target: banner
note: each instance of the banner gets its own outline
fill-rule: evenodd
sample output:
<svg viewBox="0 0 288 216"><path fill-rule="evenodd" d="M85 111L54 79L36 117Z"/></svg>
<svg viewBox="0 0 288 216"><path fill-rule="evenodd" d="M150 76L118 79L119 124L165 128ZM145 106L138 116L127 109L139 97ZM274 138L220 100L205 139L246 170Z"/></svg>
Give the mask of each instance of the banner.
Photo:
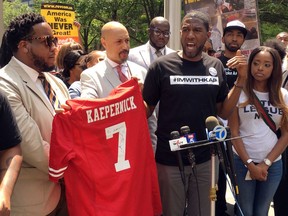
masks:
<svg viewBox="0 0 288 216"><path fill-rule="evenodd" d="M58 37L59 41L58 39L59 46L67 42L73 42L71 41L79 42L78 32L78 28L73 24L75 20L75 15L74 6L69 4L55 3L42 3L41 6L41 15L45 17L46 20L52 28L54 36Z"/></svg>
<svg viewBox="0 0 288 216"><path fill-rule="evenodd" d="M184 0L184 10L185 14L189 13L192 10L198 10L206 13L210 16L212 28L211 29L211 38L213 45L213 49L216 51L224 50L224 45L221 40L223 35L223 30L228 22L235 20L239 20L244 23L248 32L244 43L241 48L242 49L242 53L248 56L254 48L260 46L259 23L258 21L256 0Z"/></svg>

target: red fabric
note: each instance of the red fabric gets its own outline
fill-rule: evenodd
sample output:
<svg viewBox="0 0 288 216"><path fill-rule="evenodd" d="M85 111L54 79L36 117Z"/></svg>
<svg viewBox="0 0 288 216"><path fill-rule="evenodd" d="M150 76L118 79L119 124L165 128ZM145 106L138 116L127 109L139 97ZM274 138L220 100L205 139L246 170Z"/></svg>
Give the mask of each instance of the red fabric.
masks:
<svg viewBox="0 0 288 216"><path fill-rule="evenodd" d="M101 99L74 99L67 102L72 109L56 115L53 124L50 152L49 172L51 180L57 182L59 178L64 177L69 215L74 216L84 215L95 216L147 216L160 215L162 211L155 161L149 134L146 116L142 97L136 80L132 79L124 83L114 90L109 97ZM120 163L127 165L121 167ZM99 116L95 115L98 111Z"/></svg>

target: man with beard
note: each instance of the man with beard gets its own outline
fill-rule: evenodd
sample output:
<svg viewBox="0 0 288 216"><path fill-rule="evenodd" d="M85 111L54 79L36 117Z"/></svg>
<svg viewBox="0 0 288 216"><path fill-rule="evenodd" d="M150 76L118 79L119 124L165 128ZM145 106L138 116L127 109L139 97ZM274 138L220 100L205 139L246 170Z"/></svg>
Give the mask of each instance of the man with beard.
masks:
<svg viewBox="0 0 288 216"><path fill-rule="evenodd" d="M173 131L179 131L182 126L189 126L191 131L196 134L197 140L203 140L207 139L205 121L207 117L218 115L226 119L230 114L237 102L246 78L246 71L247 67L246 58L239 53L226 64L232 68L237 68L238 72L238 77L230 93L224 78L224 72L222 64L218 59L210 56L202 51L205 43L210 35L209 17L205 14L199 11L192 11L183 18L180 31L182 48L183 50L166 55L158 59L149 67L143 90L143 97L147 105L147 113L151 114L159 101L159 114L157 132L157 141L156 158L161 197L163 209L163 215L168 216L182 215L187 210L189 216L204 215L210 215L210 201L209 196L211 184L210 173L211 175L210 146L198 147L193 149L195 160L190 160L189 154L189 150L181 151L184 179L183 182L179 170L177 157L175 153L171 151L169 146L170 134Z"/></svg>
<svg viewBox="0 0 288 216"><path fill-rule="evenodd" d="M236 55L237 50L239 50L243 44L244 43L247 32L247 31L244 24L238 20L233 20L235 21L228 22L223 32L222 42L224 43L225 47L225 49L218 58L219 58L223 65L227 79L227 83L230 90L234 85L235 80L236 82L237 76L237 70L235 69L231 69L227 67L227 61L232 58Z"/></svg>
<svg viewBox="0 0 288 216"><path fill-rule="evenodd" d="M170 35L170 25L168 20L163 17L156 17L151 20L150 25L148 30L149 40L146 44L136 47L130 50L129 56L129 60L138 64L142 66L148 70L149 65L153 63L154 60L161 56L166 55L170 53L175 51L166 46L169 41ZM157 126L157 119L155 111L148 119L150 135L153 147L154 153L156 148L157 140L155 133Z"/></svg>
<svg viewBox="0 0 288 216"><path fill-rule="evenodd" d="M81 96L83 98L100 98L107 97L112 90L119 85L132 77L136 77L140 80L138 81L143 83L146 72L146 69L140 66L133 62L127 61L128 56L130 47L130 41L129 34L126 28L120 22L112 21L107 23L102 27L101 32L101 42L103 46L106 50L106 58L95 66L88 69L82 72L80 81L82 89Z"/></svg>
<svg viewBox="0 0 288 216"><path fill-rule="evenodd" d="M244 24L238 20L234 20L227 23L226 27L224 28L222 40L225 46L225 49L218 58L219 58L223 65L226 76L229 89L233 88L235 82L237 78L237 70L234 68L229 68L227 65L228 60L236 56L236 52L240 49L244 42L246 37L247 31ZM226 201L226 177L221 165L219 167L218 189L217 193L216 212L216 216L222 216L229 215L225 211L227 210Z"/></svg>
<svg viewBox="0 0 288 216"><path fill-rule="evenodd" d="M65 200L65 194L61 192L61 185L49 181L48 170L49 152L53 118L55 114L55 110L45 91L42 81L45 78L44 83L50 82L50 90L54 92L54 100L60 104L64 104L69 97L68 91L64 83L59 79L47 72L54 68L55 57L57 46L57 38L53 37L53 32L50 26L41 15L32 13L21 15L12 20L3 37L0 52L1 60L0 81L0 88L7 96L15 115L22 139L20 145L22 150L23 160L20 173L11 198L11 215L15 216L20 215L33 216L37 215L64 216L68 215Z"/></svg>
<svg viewBox="0 0 288 216"><path fill-rule="evenodd" d="M138 64L148 69L149 65L156 59L160 56L162 56L170 53L175 51L166 46L169 41L170 35L170 25L168 20L163 17L154 17L151 22L148 30L149 40L146 44L136 47L132 49L131 50L129 54L129 60Z"/></svg>

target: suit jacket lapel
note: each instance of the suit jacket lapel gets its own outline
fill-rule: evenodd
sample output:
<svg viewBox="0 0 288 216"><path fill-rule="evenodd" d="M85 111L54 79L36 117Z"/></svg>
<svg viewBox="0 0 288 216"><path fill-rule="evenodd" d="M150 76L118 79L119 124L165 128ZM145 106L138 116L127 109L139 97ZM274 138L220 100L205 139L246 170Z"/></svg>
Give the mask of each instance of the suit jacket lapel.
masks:
<svg viewBox="0 0 288 216"><path fill-rule="evenodd" d="M112 86L113 88L117 87L121 83L115 72L112 67L108 62L109 61L105 60L105 66L107 67L102 70L105 71L105 76L107 80Z"/></svg>
<svg viewBox="0 0 288 216"><path fill-rule="evenodd" d="M145 49L139 51L139 53L143 61L146 66L146 68L148 68L150 64L150 62L153 60L150 58L153 58L153 56L150 49L149 44L149 40L145 45Z"/></svg>
<svg viewBox="0 0 288 216"><path fill-rule="evenodd" d="M12 59L12 64L15 71L21 78L24 84L25 85L41 99L45 105L49 110L52 114L53 116L54 114L54 110L50 103L49 102L45 97L40 91L35 84L31 79L27 73L24 70L17 62Z"/></svg>

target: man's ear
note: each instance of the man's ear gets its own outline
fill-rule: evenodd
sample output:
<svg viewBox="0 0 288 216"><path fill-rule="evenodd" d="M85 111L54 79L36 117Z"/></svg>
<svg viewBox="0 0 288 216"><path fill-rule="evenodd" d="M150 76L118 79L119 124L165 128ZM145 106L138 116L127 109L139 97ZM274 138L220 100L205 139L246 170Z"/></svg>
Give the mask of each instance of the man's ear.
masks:
<svg viewBox="0 0 288 216"><path fill-rule="evenodd" d="M209 39L211 35L211 31L210 31L206 33L208 34L207 35L208 39Z"/></svg>
<svg viewBox="0 0 288 216"><path fill-rule="evenodd" d="M18 45L18 49L23 52L26 53L28 53L28 49L29 43L28 45L27 41L21 40Z"/></svg>
<svg viewBox="0 0 288 216"><path fill-rule="evenodd" d="M101 38L101 42L102 46L106 49L106 42L104 38L102 36Z"/></svg>

